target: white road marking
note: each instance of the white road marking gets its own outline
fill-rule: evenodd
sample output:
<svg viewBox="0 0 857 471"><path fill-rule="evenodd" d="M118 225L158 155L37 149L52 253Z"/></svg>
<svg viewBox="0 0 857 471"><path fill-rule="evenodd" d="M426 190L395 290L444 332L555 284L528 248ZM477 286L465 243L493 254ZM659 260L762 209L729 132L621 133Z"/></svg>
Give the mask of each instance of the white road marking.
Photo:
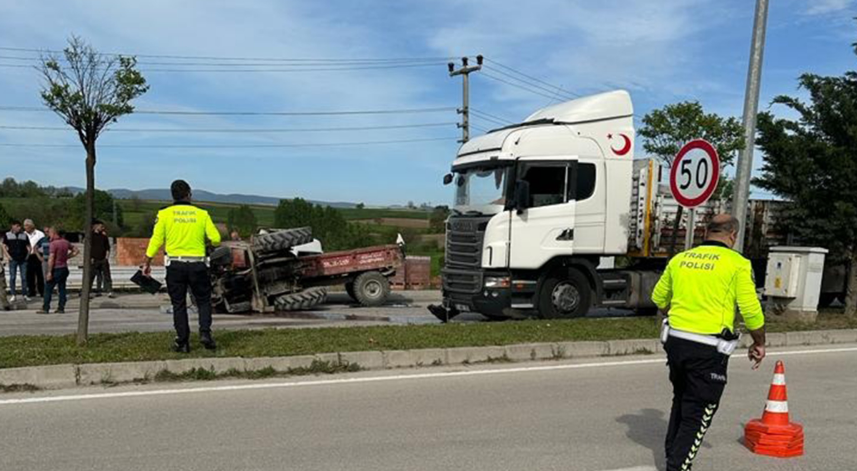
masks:
<svg viewBox="0 0 857 471"><path fill-rule="evenodd" d="M656 364L664 364L665 358L660 355L658 358L623 361L613 361L572 364L537 366L446 372L423 373L382 376L300 381L182 388L91 394L64 395L0 400L0 406L23 404L44 403L138 397L216 392L255 390L366 383L473 376L550 371ZM801 355L832 353L857 352L857 347L777 352L771 352L770 356Z"/></svg>

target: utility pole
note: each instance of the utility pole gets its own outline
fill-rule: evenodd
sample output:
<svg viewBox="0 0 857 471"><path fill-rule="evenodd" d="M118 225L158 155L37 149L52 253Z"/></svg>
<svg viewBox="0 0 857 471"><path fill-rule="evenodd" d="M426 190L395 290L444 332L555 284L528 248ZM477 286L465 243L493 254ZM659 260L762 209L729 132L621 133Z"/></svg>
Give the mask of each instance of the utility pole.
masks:
<svg viewBox="0 0 857 471"><path fill-rule="evenodd" d="M745 232L752 170L759 97L768 7L768 0L757 0L751 46L743 115L745 145L738 158L732 204L733 214L739 222L739 230L735 245L735 249L742 253L744 246Z"/></svg>
<svg viewBox="0 0 857 471"><path fill-rule="evenodd" d="M461 58L462 67L456 70L453 62L448 63L448 68L450 77L461 75L463 79L463 101L462 108L456 111L462 116L462 121L458 126L462 131L462 139L458 142L465 143L469 141L470 134L469 130L470 126L469 121L469 73L481 70L483 62L483 55L477 55L477 65L472 66L468 65L468 57Z"/></svg>

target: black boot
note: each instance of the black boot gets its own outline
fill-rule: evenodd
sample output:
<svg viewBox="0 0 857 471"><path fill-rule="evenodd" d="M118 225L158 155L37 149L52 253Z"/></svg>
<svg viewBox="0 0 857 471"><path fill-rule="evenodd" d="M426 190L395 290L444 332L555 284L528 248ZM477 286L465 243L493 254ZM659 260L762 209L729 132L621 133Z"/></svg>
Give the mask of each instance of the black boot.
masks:
<svg viewBox="0 0 857 471"><path fill-rule="evenodd" d="M201 332L200 335L200 342L206 350L214 350L217 348L216 343L213 338L210 332Z"/></svg>
<svg viewBox="0 0 857 471"><path fill-rule="evenodd" d="M175 339L173 344L171 348L173 352L182 353L190 353L190 349L189 342L185 341L186 342L180 342L179 339Z"/></svg>

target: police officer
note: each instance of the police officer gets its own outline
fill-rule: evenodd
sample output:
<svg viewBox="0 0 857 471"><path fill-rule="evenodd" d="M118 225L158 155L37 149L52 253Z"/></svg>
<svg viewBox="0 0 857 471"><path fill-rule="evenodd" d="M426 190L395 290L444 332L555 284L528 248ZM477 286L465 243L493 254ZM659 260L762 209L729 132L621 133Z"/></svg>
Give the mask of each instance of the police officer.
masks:
<svg viewBox="0 0 857 471"><path fill-rule="evenodd" d="M151 261L162 245L166 244L167 287L173 309L174 325L177 335L172 349L177 352L189 353L189 330L187 310L187 292L189 288L196 301L199 314L200 341L205 348L211 350L217 347L211 333L211 283L206 262L206 238L215 246L220 245L221 237L207 212L191 204L191 189L188 183L182 180L176 180L171 185L171 191L174 203L159 211L153 232L146 253L146 260L143 270L144 275L151 276Z"/></svg>
<svg viewBox="0 0 857 471"><path fill-rule="evenodd" d="M661 340L665 342L670 380L673 386L673 403L665 444L668 471L689 471L717 408L726 384L728 358L739 342L733 325L736 304L754 341L748 353L755 370L765 356L764 315L756 294L750 261L732 250L740 224L732 215L722 214L714 217L707 227L706 239L701 246L678 254L669 263L654 290L652 298L656 305L667 314Z"/></svg>

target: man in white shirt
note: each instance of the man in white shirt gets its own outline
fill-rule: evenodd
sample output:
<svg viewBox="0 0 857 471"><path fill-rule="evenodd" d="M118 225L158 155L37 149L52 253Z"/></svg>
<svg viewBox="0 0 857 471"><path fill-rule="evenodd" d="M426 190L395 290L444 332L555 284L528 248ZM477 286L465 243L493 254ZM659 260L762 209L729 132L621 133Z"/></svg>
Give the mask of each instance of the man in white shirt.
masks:
<svg viewBox="0 0 857 471"><path fill-rule="evenodd" d="M28 291L31 296L35 296L37 292L39 296L44 296L45 281L41 261L38 254L39 246L39 242L46 236L43 232L37 229L34 223L31 219L26 219L23 224L25 233L29 239L30 245L30 252L27 258L27 277L26 282L28 287Z"/></svg>

